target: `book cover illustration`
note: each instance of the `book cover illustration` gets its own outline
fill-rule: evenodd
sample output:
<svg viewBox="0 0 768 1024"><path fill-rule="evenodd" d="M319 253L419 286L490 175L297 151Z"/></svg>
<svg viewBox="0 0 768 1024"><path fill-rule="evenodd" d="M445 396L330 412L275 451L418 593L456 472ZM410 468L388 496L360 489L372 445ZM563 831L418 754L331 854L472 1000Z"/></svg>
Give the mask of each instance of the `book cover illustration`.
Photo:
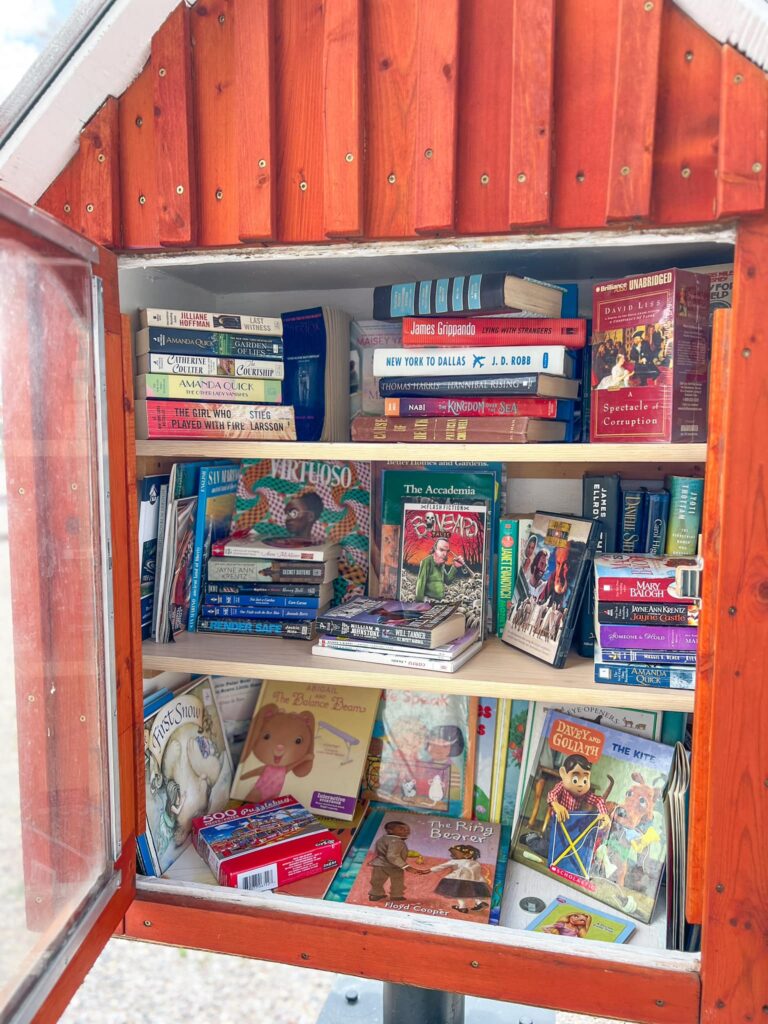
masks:
<svg viewBox="0 0 768 1024"><path fill-rule="evenodd" d="M357 597L342 606L330 609L318 616L317 627L319 632L338 637L430 649L449 643L464 635L466 630L464 613L458 606L446 603L406 602Z"/></svg>
<svg viewBox="0 0 768 1024"><path fill-rule="evenodd" d="M558 896L528 925L526 930L560 936L616 943L624 943L631 937L636 927L632 922L595 909L564 896Z"/></svg>
<svg viewBox="0 0 768 1024"><path fill-rule="evenodd" d="M663 795L672 763L673 748L552 710L547 713L538 750L526 787L513 847L514 859L591 894L595 899L647 923L652 916L666 858L666 830Z"/></svg>
<svg viewBox="0 0 768 1024"><path fill-rule="evenodd" d="M382 694L370 744L364 778L364 798L412 809L468 817L472 815L478 699L457 694L386 690Z"/></svg>
<svg viewBox="0 0 768 1024"><path fill-rule="evenodd" d="M139 555L140 577L140 598L142 639L148 639L151 635L157 562L158 533L160 525L159 520L161 501L161 488L168 485L169 475L157 475L144 478L139 485Z"/></svg>
<svg viewBox="0 0 768 1024"><path fill-rule="evenodd" d="M456 604L464 611L467 628L477 628L483 636L485 612L484 599L487 561L488 507L483 504L421 504L405 502L402 507L400 560L397 597L402 601L446 602Z"/></svg>
<svg viewBox="0 0 768 1024"><path fill-rule="evenodd" d="M347 823L324 816L318 815L316 820L340 842L340 863L338 867L279 887L274 891L278 893L307 898L323 899L328 891L349 849L356 837L364 821L369 805L364 801L358 801L353 819Z"/></svg>
<svg viewBox="0 0 768 1024"><path fill-rule="evenodd" d="M234 508L237 483L239 475L239 464L216 466L202 466L200 470L193 553L191 568L189 613L187 629L196 632L202 583L205 569L213 544L225 538L229 532Z"/></svg>
<svg viewBox="0 0 768 1024"><path fill-rule="evenodd" d="M172 698L144 721L144 733L147 839L161 874L179 857L191 839L193 818L221 810L227 806L233 773L232 764L211 678L203 677Z"/></svg>
<svg viewBox="0 0 768 1024"><path fill-rule="evenodd" d="M345 820L353 818L380 694L379 690L317 684L265 681L262 686L231 792L232 799L257 803L290 793L310 811Z"/></svg>
<svg viewBox="0 0 768 1024"><path fill-rule="evenodd" d="M261 679L226 676L212 676L217 703L234 766L238 764L253 714L261 685Z"/></svg>
<svg viewBox="0 0 768 1024"><path fill-rule="evenodd" d="M488 922L499 843L501 826L483 822L392 811L383 816L364 861L344 902L367 906L376 902L385 908L447 918Z"/></svg>
<svg viewBox="0 0 768 1024"><path fill-rule="evenodd" d="M478 820L490 820L492 784L498 703L497 698L479 698L473 809L473 817Z"/></svg>
<svg viewBox="0 0 768 1024"><path fill-rule="evenodd" d="M524 743L527 723L529 714L529 702L524 700L512 700L510 725L506 748L506 769L502 801L501 822L506 823L513 823L515 818L515 809L517 801L518 790L521 783L521 773Z"/></svg>
<svg viewBox="0 0 768 1024"><path fill-rule="evenodd" d="M522 562L518 571L514 597L508 607L508 617L502 636L504 642L532 654L557 667L562 667L567 656L595 546L598 528L595 521L537 512L521 549Z"/></svg>
<svg viewBox="0 0 768 1024"><path fill-rule="evenodd" d="M370 464L363 462L333 462L287 459L243 460L232 526L233 536L253 532L267 540L283 537L340 544L339 575L333 584L336 603L365 593L368 571L368 539L370 528Z"/></svg>
<svg viewBox="0 0 768 1024"><path fill-rule="evenodd" d="M171 636L175 636L187 629L192 589L192 568L195 540L195 525L198 500L196 496L181 499L175 503L172 512L174 519L171 532L174 554L171 570L168 615Z"/></svg>

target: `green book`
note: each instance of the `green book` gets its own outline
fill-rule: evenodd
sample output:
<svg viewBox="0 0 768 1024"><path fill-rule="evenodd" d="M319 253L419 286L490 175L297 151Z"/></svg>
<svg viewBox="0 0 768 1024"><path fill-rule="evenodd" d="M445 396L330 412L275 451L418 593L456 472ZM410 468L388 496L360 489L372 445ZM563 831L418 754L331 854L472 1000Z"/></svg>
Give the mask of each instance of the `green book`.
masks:
<svg viewBox="0 0 768 1024"><path fill-rule="evenodd" d="M666 476L665 487L670 493L669 515L665 549L665 554L687 556L697 554L698 538L701 528L704 482L703 478L676 476Z"/></svg>
<svg viewBox="0 0 768 1024"><path fill-rule="evenodd" d="M499 536L497 554L496 609L496 634L501 637L506 621L508 604L513 598L518 565L519 527L519 519L504 517L499 522Z"/></svg>

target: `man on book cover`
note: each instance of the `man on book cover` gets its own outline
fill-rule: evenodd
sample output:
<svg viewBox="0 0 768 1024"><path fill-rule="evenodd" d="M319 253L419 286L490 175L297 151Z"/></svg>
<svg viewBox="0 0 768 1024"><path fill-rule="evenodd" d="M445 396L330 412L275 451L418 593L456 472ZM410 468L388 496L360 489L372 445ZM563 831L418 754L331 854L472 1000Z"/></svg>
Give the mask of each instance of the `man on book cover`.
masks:
<svg viewBox="0 0 768 1024"><path fill-rule="evenodd" d="M414 870L408 863L410 852L406 842L411 830L406 823L399 821L390 821L385 824L385 834L379 837L374 846L374 856L371 863L370 889L368 899L374 902L388 898L383 886L389 881L389 900L393 902L404 902L406 898L404 892L404 872Z"/></svg>
<svg viewBox="0 0 768 1024"><path fill-rule="evenodd" d="M430 552L421 560L416 585L415 601L443 601L445 597L445 588L457 578L459 569L465 564L461 556L455 556L451 565L446 564L450 553L450 545L448 539L440 538L434 542Z"/></svg>

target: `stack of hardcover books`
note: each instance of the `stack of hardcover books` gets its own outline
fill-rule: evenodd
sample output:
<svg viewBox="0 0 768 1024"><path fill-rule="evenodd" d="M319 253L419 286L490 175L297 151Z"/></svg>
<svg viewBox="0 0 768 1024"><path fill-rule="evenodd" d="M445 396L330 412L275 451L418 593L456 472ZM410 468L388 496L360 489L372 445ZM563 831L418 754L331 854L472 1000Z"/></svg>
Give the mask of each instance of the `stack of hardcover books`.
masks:
<svg viewBox="0 0 768 1024"><path fill-rule="evenodd" d="M284 372L281 318L144 308L138 313L141 327L136 336L136 426L138 439L248 439L296 440L294 407L282 405Z"/></svg>
<svg viewBox="0 0 768 1024"><path fill-rule="evenodd" d="M579 437L580 352L586 344L586 320L562 318L564 288L495 272L375 288L374 317L383 320L402 320L402 347L377 347L370 363L384 406L384 415L357 415L352 424L352 438L361 441L453 441L500 442L571 441Z"/></svg>
<svg viewBox="0 0 768 1024"><path fill-rule="evenodd" d="M691 689L695 686L699 609L698 601L683 595L676 579L681 566L697 566L693 559L614 554L598 556L595 560L595 681L599 683Z"/></svg>
<svg viewBox="0 0 768 1024"><path fill-rule="evenodd" d="M206 568L206 581L201 600L201 612L197 627L201 632L226 632L274 636L291 639L312 639L315 634L315 619L329 606L333 593L333 582L338 576L339 545L332 543L313 543L287 538L262 538L252 534L214 543Z"/></svg>

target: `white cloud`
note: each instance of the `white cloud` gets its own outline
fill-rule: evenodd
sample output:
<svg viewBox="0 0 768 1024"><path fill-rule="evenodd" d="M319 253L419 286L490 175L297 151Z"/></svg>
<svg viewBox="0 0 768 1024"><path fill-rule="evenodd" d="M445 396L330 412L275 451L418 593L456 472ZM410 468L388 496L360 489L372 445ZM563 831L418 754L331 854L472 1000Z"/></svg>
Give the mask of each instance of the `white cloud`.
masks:
<svg viewBox="0 0 768 1024"><path fill-rule="evenodd" d="M0 45L0 103L9 94L38 56L38 47L33 44L16 40L1 40Z"/></svg>
<svg viewBox="0 0 768 1024"><path fill-rule="evenodd" d="M56 19L56 10L52 0L40 0L28 5L18 3L14 0L0 0L0 103L8 95L35 60L46 42L51 29Z"/></svg>

